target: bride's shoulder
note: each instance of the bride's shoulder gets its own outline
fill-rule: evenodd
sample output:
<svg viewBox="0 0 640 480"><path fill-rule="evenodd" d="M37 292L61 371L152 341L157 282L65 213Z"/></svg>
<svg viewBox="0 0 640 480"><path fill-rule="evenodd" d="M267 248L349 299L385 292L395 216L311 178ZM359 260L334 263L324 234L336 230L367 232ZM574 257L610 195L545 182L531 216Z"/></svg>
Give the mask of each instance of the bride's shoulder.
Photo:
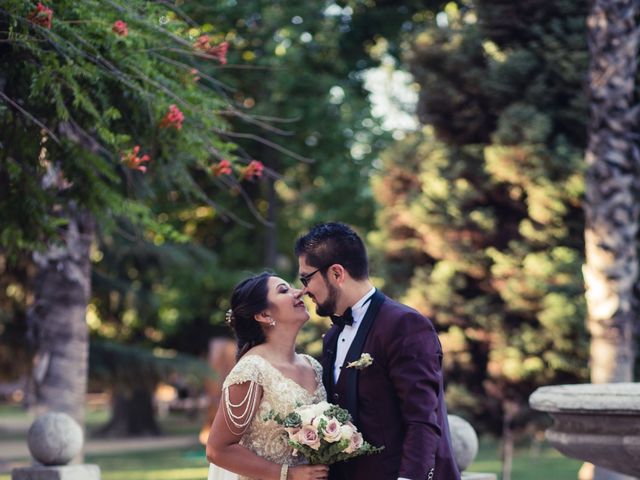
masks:
<svg viewBox="0 0 640 480"><path fill-rule="evenodd" d="M263 365L262 356L246 354L240 358L227 376L224 382L224 387L234 384L243 383L249 381L261 384L263 383Z"/></svg>
<svg viewBox="0 0 640 480"><path fill-rule="evenodd" d="M238 360L234 368L235 369L263 369L266 363L268 363L267 360L256 352L249 351Z"/></svg>

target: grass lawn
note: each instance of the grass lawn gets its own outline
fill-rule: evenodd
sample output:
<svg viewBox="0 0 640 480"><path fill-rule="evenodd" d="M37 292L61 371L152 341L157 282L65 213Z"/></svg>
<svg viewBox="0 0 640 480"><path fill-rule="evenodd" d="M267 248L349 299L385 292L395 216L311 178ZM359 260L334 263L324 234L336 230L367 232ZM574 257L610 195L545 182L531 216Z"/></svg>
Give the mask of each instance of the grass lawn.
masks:
<svg viewBox="0 0 640 480"><path fill-rule="evenodd" d="M101 466L102 480L206 480L208 469L203 449L190 448L106 455L89 455L85 461ZM563 457L552 448L543 448L537 457L532 457L527 449L516 450L512 476L513 480L539 480L543 479L564 480L576 480L581 462ZM501 467L495 442L487 442L487 446L483 446L468 471L495 473L499 475ZM0 480L10 480L9 475L0 475Z"/></svg>
<svg viewBox="0 0 640 480"><path fill-rule="evenodd" d="M204 453L204 448L192 447L113 454L87 455L86 462L100 465L103 480L206 480L208 468ZM512 480L539 480L543 479L562 480L575 480L582 462L564 457L552 448L543 446L536 455L532 454L527 446L516 448L512 476ZM480 450L474 463L467 470L471 472L497 473L500 480L501 465L497 440L483 437L480 441ZM160 421L163 432L168 435L197 434L201 424L201 418L187 416L181 413L172 413ZM86 412L88 431L108 421L108 411L104 408L88 408ZM0 418L7 417L27 420L27 414L18 406L0 405ZM2 435L4 440L24 438L26 434L12 433ZM0 474L0 480L10 480L10 474Z"/></svg>
<svg viewBox="0 0 640 480"><path fill-rule="evenodd" d="M538 455L531 454L529 448L516 448L513 464L512 475L512 480L540 480L544 479L559 480L576 480L578 471L583 462L562 456L559 452L548 446L543 446ZM471 472L477 472L494 473L498 475L498 480L500 480L501 464L498 443L494 440L480 439L481 445L477 457L467 470Z"/></svg>
<svg viewBox="0 0 640 480"><path fill-rule="evenodd" d="M94 463L100 466L102 474L102 480L207 480L208 466L203 449L176 449L161 451L156 451L107 456L87 456L87 463Z"/></svg>

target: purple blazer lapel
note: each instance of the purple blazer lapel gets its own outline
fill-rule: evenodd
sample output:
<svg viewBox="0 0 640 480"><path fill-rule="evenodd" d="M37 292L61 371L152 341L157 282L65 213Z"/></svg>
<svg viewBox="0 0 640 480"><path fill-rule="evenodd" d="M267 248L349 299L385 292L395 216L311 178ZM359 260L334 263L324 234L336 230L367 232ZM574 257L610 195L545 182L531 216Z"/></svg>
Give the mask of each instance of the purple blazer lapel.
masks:
<svg viewBox="0 0 640 480"><path fill-rule="evenodd" d="M370 304L354 339L347 353L344 365L357 360L361 355L366 339L380 308L386 297L378 289L372 296ZM347 390L347 399L346 397L347 408L351 414L356 425L358 415L357 408L358 391L357 387L359 370L355 368L351 368L347 369L343 367L340 377L346 374Z"/></svg>

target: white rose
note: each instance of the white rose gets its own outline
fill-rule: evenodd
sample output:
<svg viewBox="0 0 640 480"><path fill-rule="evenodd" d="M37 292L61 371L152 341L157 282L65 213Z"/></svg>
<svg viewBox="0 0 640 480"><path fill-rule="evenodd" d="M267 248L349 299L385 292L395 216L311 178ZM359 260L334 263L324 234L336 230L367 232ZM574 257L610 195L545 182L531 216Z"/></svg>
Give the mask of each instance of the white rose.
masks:
<svg viewBox="0 0 640 480"><path fill-rule="evenodd" d="M323 438L328 442L331 443L339 441L342 438L340 424L336 419L332 418L328 422L324 430Z"/></svg>
<svg viewBox="0 0 640 480"><path fill-rule="evenodd" d="M297 411L300 416L303 427L305 425L310 425L316 414L313 408L309 407L305 407L307 408L302 408L298 410Z"/></svg>
<svg viewBox="0 0 640 480"><path fill-rule="evenodd" d="M324 415L321 414L315 417L314 417L311 423L314 426L318 429L320 428L320 422L323 420L328 423L329 422L329 418Z"/></svg>
<svg viewBox="0 0 640 480"><path fill-rule="evenodd" d="M329 403L325 401L321 401L313 406L313 409L316 414L316 415L320 415L324 413L326 410L330 408L330 404Z"/></svg>
<svg viewBox="0 0 640 480"><path fill-rule="evenodd" d="M340 427L340 431L341 439L348 439L350 440L354 433L354 429L349 425L345 424Z"/></svg>

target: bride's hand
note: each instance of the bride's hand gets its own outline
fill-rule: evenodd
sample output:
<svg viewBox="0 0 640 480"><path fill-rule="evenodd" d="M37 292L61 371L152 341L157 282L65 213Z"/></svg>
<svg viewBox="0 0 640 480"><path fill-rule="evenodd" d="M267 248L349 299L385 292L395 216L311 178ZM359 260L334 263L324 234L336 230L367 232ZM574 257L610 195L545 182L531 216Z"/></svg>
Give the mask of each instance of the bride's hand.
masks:
<svg viewBox="0 0 640 480"><path fill-rule="evenodd" d="M290 467L288 471L287 480L326 480L328 477L329 468L325 465L300 465L302 466Z"/></svg>

